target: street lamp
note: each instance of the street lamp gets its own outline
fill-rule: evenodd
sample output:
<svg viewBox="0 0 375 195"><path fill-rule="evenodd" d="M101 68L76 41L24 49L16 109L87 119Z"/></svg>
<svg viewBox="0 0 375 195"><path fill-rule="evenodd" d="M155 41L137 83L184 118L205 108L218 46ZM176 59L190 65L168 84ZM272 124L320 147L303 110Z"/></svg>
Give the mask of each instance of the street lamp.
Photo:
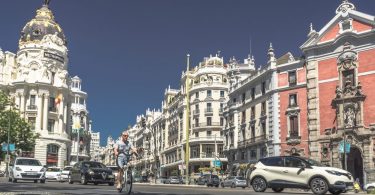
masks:
<svg viewBox="0 0 375 195"><path fill-rule="evenodd" d="M10 142L10 138L11 124L11 116L12 108L14 105L14 103L10 101L7 105L11 106L10 107L10 111L8 113L8 124L7 141L7 148L6 165L6 176L9 177L9 167L10 155L9 156L10 149L10 145L9 147Z"/></svg>

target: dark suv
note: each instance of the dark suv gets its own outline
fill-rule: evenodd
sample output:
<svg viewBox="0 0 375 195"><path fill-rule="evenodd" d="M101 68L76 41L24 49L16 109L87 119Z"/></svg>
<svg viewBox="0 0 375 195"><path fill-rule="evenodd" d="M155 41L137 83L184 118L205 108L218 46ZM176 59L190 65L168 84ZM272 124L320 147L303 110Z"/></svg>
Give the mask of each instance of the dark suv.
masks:
<svg viewBox="0 0 375 195"><path fill-rule="evenodd" d="M196 184L201 185L207 185L207 187L213 186L218 187L220 183L220 180L218 176L217 175L207 174L205 175L204 175L198 178L198 183Z"/></svg>

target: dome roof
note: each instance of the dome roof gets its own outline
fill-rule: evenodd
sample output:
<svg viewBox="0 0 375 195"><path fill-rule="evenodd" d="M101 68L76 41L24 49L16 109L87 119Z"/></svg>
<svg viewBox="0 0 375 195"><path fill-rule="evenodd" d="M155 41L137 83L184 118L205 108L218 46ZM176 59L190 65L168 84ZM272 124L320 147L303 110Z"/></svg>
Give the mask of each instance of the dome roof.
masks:
<svg viewBox="0 0 375 195"><path fill-rule="evenodd" d="M44 4L41 8L36 11L36 16L30 21L25 25L21 32L21 36L19 41L19 45L20 45L32 42L38 42L42 40L45 35L57 35L57 37L61 38L63 42L64 45L66 45L66 41L65 36L61 28L58 23L55 22L53 12L48 8L48 4Z"/></svg>

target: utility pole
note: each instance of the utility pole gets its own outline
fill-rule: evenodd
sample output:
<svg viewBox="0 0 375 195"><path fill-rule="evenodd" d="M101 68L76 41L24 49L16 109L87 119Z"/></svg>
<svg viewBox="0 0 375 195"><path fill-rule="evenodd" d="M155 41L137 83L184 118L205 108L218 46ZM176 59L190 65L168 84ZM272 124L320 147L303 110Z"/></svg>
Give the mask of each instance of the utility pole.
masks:
<svg viewBox="0 0 375 195"><path fill-rule="evenodd" d="M12 105L13 104L9 103L10 109L10 111L8 115L8 125L7 140L7 156L6 163L7 161L6 166L6 176L9 177L9 164L10 159L9 152L10 148L9 146L10 142L10 138L11 124L11 117Z"/></svg>
<svg viewBox="0 0 375 195"><path fill-rule="evenodd" d="M185 153L186 171L186 185L190 184L189 183L189 167L190 149L189 143L190 127L190 102L189 87L190 83L189 72L189 63L190 54L187 54L187 62L186 79L185 83L186 97L186 146Z"/></svg>

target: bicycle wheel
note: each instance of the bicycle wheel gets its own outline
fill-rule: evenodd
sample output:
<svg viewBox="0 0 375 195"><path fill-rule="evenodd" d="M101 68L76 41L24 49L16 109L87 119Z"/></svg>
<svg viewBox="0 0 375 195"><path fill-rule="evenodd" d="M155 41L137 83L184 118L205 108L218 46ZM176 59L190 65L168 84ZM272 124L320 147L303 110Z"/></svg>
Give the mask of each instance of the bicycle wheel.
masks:
<svg viewBox="0 0 375 195"><path fill-rule="evenodd" d="M122 188L124 188L124 192L129 195L130 195L132 188L132 184L133 180L131 171L129 169L125 175L124 173L124 181L123 179L124 183L123 182L124 187Z"/></svg>

